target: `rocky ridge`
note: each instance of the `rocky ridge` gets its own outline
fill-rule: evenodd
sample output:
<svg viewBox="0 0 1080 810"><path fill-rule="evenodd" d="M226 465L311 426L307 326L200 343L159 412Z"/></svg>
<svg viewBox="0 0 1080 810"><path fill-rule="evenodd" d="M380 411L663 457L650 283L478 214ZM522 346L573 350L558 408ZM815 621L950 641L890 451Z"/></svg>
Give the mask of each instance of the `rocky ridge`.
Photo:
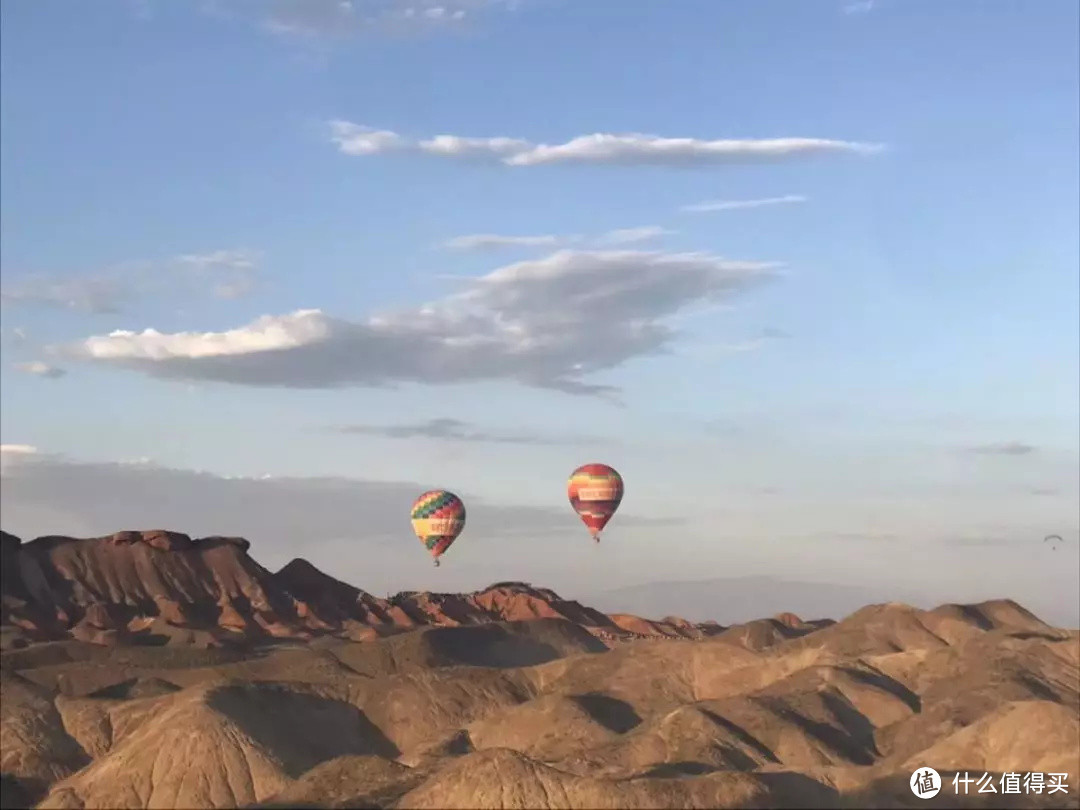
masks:
<svg viewBox="0 0 1080 810"><path fill-rule="evenodd" d="M264 568L249 555L250 543L243 538L215 536L195 539L173 530L123 531L97 538L46 536L25 543L5 531L2 538L3 578L0 594L0 625L6 626L4 646L20 646L27 642L72 639L99 644L180 644L206 647L277 640L308 640L326 635L360 642L425 626L449 627L541 619L565 619L608 643L639 639L700 639L721 633L726 629L715 623L692 623L674 616L655 621L627 614L607 614L563 598L553 591L521 582L500 582L473 593L404 592L384 599L325 574L305 559L295 559L275 573ZM775 620L776 627L790 635L815 628L790 615Z"/></svg>

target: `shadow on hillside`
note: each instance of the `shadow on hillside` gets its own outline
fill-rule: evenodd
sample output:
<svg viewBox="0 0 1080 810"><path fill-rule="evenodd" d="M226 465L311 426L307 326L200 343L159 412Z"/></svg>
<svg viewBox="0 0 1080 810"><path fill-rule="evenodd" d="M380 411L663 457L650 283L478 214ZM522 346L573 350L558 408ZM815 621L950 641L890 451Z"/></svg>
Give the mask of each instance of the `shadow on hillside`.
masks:
<svg viewBox="0 0 1080 810"><path fill-rule="evenodd" d="M647 778L658 778L671 779L676 778L698 776L714 772L718 769L709 764L695 761L674 761L655 764L641 775Z"/></svg>
<svg viewBox="0 0 1080 810"><path fill-rule="evenodd" d="M779 763L780 761L773 751L743 727L723 716L706 708L701 708L702 713L712 721L726 730L747 746L758 752L767 762Z"/></svg>
<svg viewBox="0 0 1080 810"><path fill-rule="evenodd" d="M47 786L41 779L24 778L20 779L9 773L2 773L0 777L0 808L26 808L31 807L47 793Z"/></svg>
<svg viewBox="0 0 1080 810"><path fill-rule="evenodd" d="M758 773L758 777L765 785L771 797L767 806L790 808L813 808L822 810L838 807L840 797L836 789L800 773L787 771Z"/></svg>
<svg viewBox="0 0 1080 810"><path fill-rule="evenodd" d="M871 672L856 667L842 666L839 670L859 682L891 694L903 702L915 713L919 713L921 709L921 698L915 693L898 681L882 673Z"/></svg>
<svg viewBox="0 0 1080 810"><path fill-rule="evenodd" d="M424 631L428 647L438 658L469 666L503 668L527 667L547 663L564 656L553 644L512 633L501 625L492 624L483 626L436 628Z"/></svg>
<svg viewBox="0 0 1080 810"><path fill-rule="evenodd" d="M256 743L266 750L280 752L283 768L291 778L297 778L321 762L345 755L374 755L389 759L396 759L402 752L359 708L343 701L291 691L284 685L264 685L259 690L242 687L224 687L208 694L208 705L226 716Z"/></svg>
<svg viewBox="0 0 1080 810"><path fill-rule="evenodd" d="M575 702L595 721L609 730L621 734L633 729L641 723L642 719L637 713L632 706L624 701L599 693L588 693L569 697Z"/></svg>
<svg viewBox="0 0 1080 810"><path fill-rule="evenodd" d="M98 699L123 700L151 697L158 697L180 691L181 687L166 680L154 677L148 678L135 677L110 685L89 693L86 697Z"/></svg>

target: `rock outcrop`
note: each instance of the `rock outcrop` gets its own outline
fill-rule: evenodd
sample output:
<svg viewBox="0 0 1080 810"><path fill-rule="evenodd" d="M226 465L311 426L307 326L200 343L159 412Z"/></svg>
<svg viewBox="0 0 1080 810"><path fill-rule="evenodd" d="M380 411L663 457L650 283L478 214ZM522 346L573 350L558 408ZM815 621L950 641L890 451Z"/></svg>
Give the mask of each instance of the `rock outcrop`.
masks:
<svg viewBox="0 0 1080 810"><path fill-rule="evenodd" d="M124 530L99 538L41 537L26 543L7 533L3 535L2 615L0 623L17 631L4 636L4 646L18 646L27 642L72 638L96 644L237 645L275 639L307 639L325 634L356 641L369 640L423 626L460 626L542 619L563 619L577 624L608 643L645 638L697 640L725 630L715 623L695 624L673 617L655 622L623 614L609 616L545 589L520 582L500 582L472 594L403 592L385 600L325 574L305 559L295 559L274 574L259 565L249 554L250 543L244 538L215 536L195 539L181 532L156 529L140 531Z"/></svg>

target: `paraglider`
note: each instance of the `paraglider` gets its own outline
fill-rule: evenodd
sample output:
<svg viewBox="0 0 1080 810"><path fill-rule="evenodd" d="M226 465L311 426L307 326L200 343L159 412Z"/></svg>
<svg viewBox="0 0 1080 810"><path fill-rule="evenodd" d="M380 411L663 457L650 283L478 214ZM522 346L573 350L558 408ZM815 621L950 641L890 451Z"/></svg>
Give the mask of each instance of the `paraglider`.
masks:
<svg viewBox="0 0 1080 810"><path fill-rule="evenodd" d="M571 475L568 482L567 492L571 505L587 528L594 541L599 542L599 535L619 507L624 492L623 481L619 473L611 467L604 464L594 463L580 466Z"/></svg>
<svg viewBox="0 0 1080 810"><path fill-rule="evenodd" d="M432 555L436 568L440 565L439 557L453 544L465 525L466 515L464 504L458 496L446 490L433 490L421 494L413 504L411 512L411 522L416 535Z"/></svg>
<svg viewBox="0 0 1080 810"><path fill-rule="evenodd" d="M1059 535L1049 535L1044 538L1044 542L1051 542L1051 549L1056 552L1057 549L1057 544L1063 542L1063 538Z"/></svg>

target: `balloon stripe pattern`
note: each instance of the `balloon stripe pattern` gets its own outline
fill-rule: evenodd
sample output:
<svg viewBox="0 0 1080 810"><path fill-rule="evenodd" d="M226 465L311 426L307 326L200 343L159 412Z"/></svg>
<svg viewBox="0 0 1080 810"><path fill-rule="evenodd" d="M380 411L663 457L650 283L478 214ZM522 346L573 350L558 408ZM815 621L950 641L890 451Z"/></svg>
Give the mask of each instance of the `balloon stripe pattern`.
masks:
<svg viewBox="0 0 1080 810"><path fill-rule="evenodd" d="M466 511L463 503L459 497L453 493L445 490L433 490L424 493L417 498L412 507L411 520L413 528L417 536L436 560L453 544L465 525Z"/></svg>
<svg viewBox="0 0 1080 810"><path fill-rule="evenodd" d="M586 526L594 540L599 541L599 535L619 507L624 493L623 479L617 471L605 464L592 463L584 465L573 471L568 482L568 496L572 507Z"/></svg>

